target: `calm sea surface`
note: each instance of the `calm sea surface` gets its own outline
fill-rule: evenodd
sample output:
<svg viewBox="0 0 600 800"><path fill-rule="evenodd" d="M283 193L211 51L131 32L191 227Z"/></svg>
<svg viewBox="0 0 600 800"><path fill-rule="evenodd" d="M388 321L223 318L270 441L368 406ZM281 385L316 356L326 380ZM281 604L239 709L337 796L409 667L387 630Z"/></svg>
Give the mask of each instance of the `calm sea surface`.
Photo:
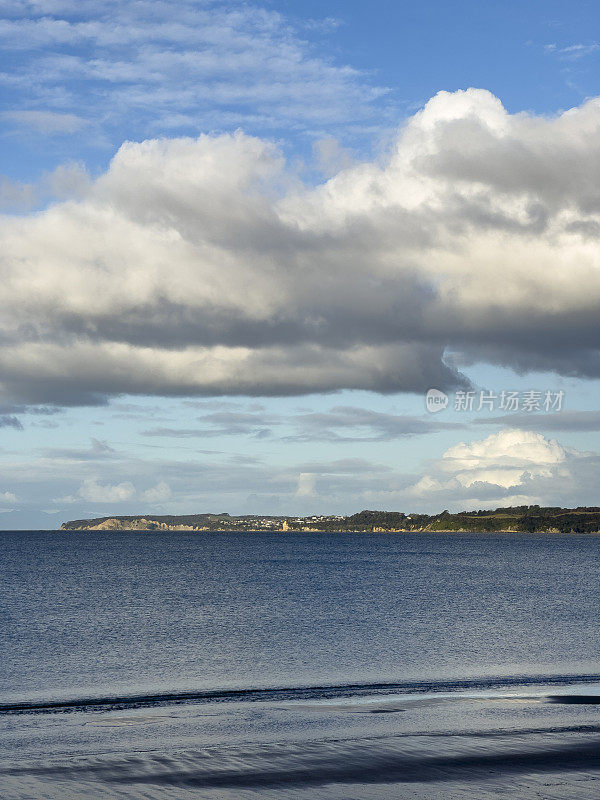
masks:
<svg viewBox="0 0 600 800"><path fill-rule="evenodd" d="M261 792L266 797L435 797L438 777L440 797L486 796L484 783L469 789L456 765L471 752L474 775L483 756L497 758L480 780L491 781L499 764L511 763L504 749L537 754L569 745L579 760L563 764L554 754L529 769L579 775L578 794L547 791L546 797L600 796L592 753L600 753L596 698L600 691L600 625L599 537L550 535L386 534L64 533L0 533L0 777L4 774L4 798L66 798L86 791L94 797L155 797L168 784L172 797L241 797L240 791ZM428 770L417 765L443 750L446 760L421 795L417 790ZM517 796L530 797L521 777ZM141 760L131 774L131 754ZM213 758L203 747L222 748ZM499 777L510 790L505 766ZM413 794L398 791L407 781Z"/></svg>

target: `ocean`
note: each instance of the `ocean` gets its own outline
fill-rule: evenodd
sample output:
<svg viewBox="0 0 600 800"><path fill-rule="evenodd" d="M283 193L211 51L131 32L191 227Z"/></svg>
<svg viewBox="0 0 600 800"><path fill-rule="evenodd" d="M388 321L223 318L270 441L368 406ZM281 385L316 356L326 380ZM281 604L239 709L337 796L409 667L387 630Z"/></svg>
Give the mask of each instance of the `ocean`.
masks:
<svg viewBox="0 0 600 800"><path fill-rule="evenodd" d="M237 798L483 798L501 795L518 798L596 798L600 796L600 583L598 579L600 536L540 534L358 534L272 533L6 532L0 534L0 797L4 800L146 799Z"/></svg>

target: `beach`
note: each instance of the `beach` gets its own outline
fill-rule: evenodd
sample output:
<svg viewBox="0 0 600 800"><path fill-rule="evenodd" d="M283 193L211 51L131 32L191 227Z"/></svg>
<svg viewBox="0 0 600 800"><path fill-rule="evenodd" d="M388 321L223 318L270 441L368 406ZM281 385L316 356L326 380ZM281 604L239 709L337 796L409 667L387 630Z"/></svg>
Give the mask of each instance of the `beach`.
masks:
<svg viewBox="0 0 600 800"><path fill-rule="evenodd" d="M248 700L222 697L208 700L142 701L74 709L1 713L0 732L3 743L0 776L3 800L99 798L252 798L428 798L507 797L538 798L597 797L600 784L600 729L597 704L600 700L600 678L580 682L566 676L547 685L501 686L443 691L343 688L312 691L313 700L277 700L265 695ZM7 760L7 742L12 741L16 752Z"/></svg>

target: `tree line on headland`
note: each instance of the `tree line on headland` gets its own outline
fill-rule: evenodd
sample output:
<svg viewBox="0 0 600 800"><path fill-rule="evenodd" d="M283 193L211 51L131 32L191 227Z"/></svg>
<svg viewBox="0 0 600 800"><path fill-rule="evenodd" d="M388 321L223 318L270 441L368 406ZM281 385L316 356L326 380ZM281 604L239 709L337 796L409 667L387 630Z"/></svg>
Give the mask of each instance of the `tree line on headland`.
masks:
<svg viewBox="0 0 600 800"><path fill-rule="evenodd" d="M246 515L232 516L226 513L214 514L113 516L70 521L62 524L61 531L91 530L188 531L249 531L390 532L501 532L600 533L600 507L578 507L574 509L529 505L512 507L451 513L446 510L437 515L367 510L348 516L336 516L316 515L303 517Z"/></svg>

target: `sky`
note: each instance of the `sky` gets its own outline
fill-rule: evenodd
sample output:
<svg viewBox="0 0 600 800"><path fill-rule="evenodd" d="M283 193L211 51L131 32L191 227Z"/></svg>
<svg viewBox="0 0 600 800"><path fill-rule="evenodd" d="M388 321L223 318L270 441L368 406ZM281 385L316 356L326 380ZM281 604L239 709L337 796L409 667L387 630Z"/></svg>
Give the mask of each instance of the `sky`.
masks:
<svg viewBox="0 0 600 800"><path fill-rule="evenodd" d="M64 520L139 513L351 514L365 508L429 512L515 505L600 505L600 358L598 332L600 304L600 10L596 2L408 2L385 0L226 2L218 0L0 0L0 528L57 528Z"/></svg>

